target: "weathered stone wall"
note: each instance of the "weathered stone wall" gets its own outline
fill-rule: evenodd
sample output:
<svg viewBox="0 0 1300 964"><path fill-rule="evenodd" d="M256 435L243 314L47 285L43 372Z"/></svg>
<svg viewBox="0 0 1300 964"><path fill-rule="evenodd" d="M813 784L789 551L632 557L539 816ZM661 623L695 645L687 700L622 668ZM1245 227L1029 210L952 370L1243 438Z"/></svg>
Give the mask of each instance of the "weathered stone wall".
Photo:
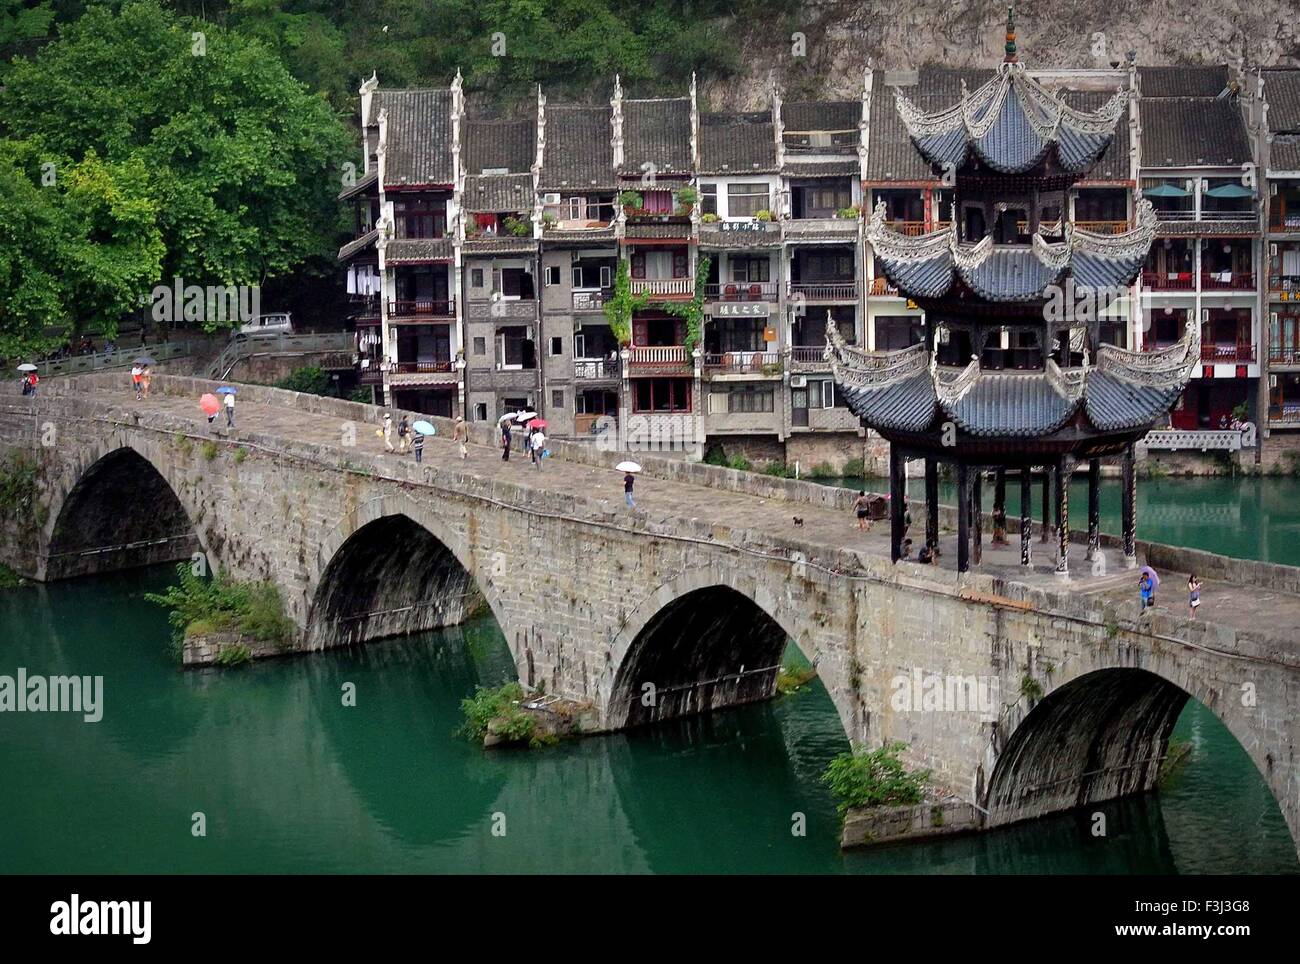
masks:
<svg viewBox="0 0 1300 964"><path fill-rule="evenodd" d="M191 421L121 409L101 410L85 402L81 391L0 399L0 450L24 448L42 459L45 521L26 545L5 552L28 557L27 571L48 574L48 551L69 495L97 461L125 446L141 456L167 481L213 564L243 579L274 579L297 626L306 629L330 587L330 565L351 536L371 523L404 516L442 545L483 595L503 630L523 683L592 705L606 727L638 720L623 696L640 694L646 681L670 689L680 680L640 678L646 671L672 676L670 665L632 658L647 627L662 626L663 613L688 594L724 587L746 600L735 623L691 624L709 653L692 657L700 673L761 669L767 626L775 624L814 662L850 738L871 745L902 739L910 763L931 769L939 786L986 810L994 787L1009 788L989 819L996 824L1105 798L1117 785L1052 761L1103 759L1118 772L1160 752L1162 715L1149 714L1150 736L1129 741L1114 712L1059 732L1042 705L1096 673L1139 670L1202 701L1228 726L1264 774L1294 833L1300 825L1294 698L1300 674L1293 642L1156 613L1140 624L1106 611L1095 599L1063 591L1046 592L987 576L882 561L768 532L685 518L661 522L611 511L580 494L556 494L469 473L461 465L418 464L242 430L237 443L196 435ZM665 459L646 459L648 474L846 509L851 492ZM991 704L952 708L899 705L898 681L919 673L981 680L1000 695ZM275 402L373 423L377 410L351 403L248 386L240 399ZM1060 753L1011 753L1017 765L1003 771L1010 746L1028 746L1053 733L1075 742ZM558 451L600 463L618 455L575 444ZM710 691L747 699L764 694L739 680ZM161 386L191 395L207 384L177 378ZM1259 578L1293 579L1286 567L1264 567ZM40 446L42 426L57 427L58 445ZM306 635L301 647L347 641ZM1149 783L1144 775L1121 789L1140 789ZM1197 560L1199 572L1213 572L1211 560Z"/></svg>

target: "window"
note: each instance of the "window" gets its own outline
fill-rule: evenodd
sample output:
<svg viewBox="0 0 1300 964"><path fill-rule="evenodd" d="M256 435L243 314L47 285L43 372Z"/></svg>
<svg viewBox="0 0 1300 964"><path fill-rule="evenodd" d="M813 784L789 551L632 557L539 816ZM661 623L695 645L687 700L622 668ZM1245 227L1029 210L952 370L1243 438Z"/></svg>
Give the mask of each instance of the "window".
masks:
<svg viewBox="0 0 1300 964"><path fill-rule="evenodd" d="M536 364L534 343L528 339L526 329L519 326L499 328L497 337L498 347L498 363L502 369L534 369Z"/></svg>
<svg viewBox="0 0 1300 964"><path fill-rule="evenodd" d="M827 379L810 379L807 386L808 392L808 407L827 409L835 407L839 401L833 380Z"/></svg>
<svg viewBox="0 0 1300 964"><path fill-rule="evenodd" d="M728 411L732 413L769 413L774 411L774 391L772 387L760 385L732 386L728 392ZM823 384L834 384L828 381Z"/></svg>
<svg viewBox="0 0 1300 964"><path fill-rule="evenodd" d="M717 183L705 183L700 185L701 205L701 214L717 214Z"/></svg>
<svg viewBox="0 0 1300 964"><path fill-rule="evenodd" d="M671 214L673 210L673 201L672 192L667 190L650 190L643 193L644 210L649 213Z"/></svg>
<svg viewBox="0 0 1300 964"><path fill-rule="evenodd" d="M528 398L526 397L509 397L502 399L502 410L501 414L508 412L527 411L531 408L531 404Z"/></svg>
<svg viewBox="0 0 1300 964"><path fill-rule="evenodd" d="M732 281L758 283L770 281L770 259L765 257L757 258L731 257Z"/></svg>
<svg viewBox="0 0 1300 964"><path fill-rule="evenodd" d="M558 286L561 282L561 274L560 267L554 265L545 267L545 275L544 284L547 286Z"/></svg>
<svg viewBox="0 0 1300 964"><path fill-rule="evenodd" d="M488 417L486 403L475 403L473 411L473 419L476 421L486 421Z"/></svg>
<svg viewBox="0 0 1300 964"><path fill-rule="evenodd" d="M600 264L590 261L580 262L574 264L572 268L572 287L576 289L585 289L608 288L612 286L613 267L608 264Z"/></svg>
<svg viewBox="0 0 1300 964"><path fill-rule="evenodd" d="M563 355L563 338L560 336L553 336L550 340L550 354L554 356Z"/></svg>
<svg viewBox="0 0 1300 964"><path fill-rule="evenodd" d="M706 351L711 354L734 352L759 352L767 350L764 336L767 323L765 318L729 317L711 319L706 330Z"/></svg>
<svg viewBox="0 0 1300 964"><path fill-rule="evenodd" d="M472 354L481 356L486 354L486 341L485 337L474 337L472 341Z"/></svg>
<svg viewBox="0 0 1300 964"><path fill-rule="evenodd" d="M657 378L635 379L634 411L647 413L664 412L689 412L691 408L691 379Z"/></svg>
<svg viewBox="0 0 1300 964"><path fill-rule="evenodd" d="M560 409L564 408L564 391L560 389L554 389L551 394L551 404L552 408Z"/></svg>
<svg viewBox="0 0 1300 964"><path fill-rule="evenodd" d="M473 268L471 271L471 287L476 288L480 288L484 287L484 269L480 268Z"/></svg>
<svg viewBox="0 0 1300 964"><path fill-rule="evenodd" d="M733 218L754 217L759 210L770 210L768 185L764 183L734 183L728 185L728 216Z"/></svg>

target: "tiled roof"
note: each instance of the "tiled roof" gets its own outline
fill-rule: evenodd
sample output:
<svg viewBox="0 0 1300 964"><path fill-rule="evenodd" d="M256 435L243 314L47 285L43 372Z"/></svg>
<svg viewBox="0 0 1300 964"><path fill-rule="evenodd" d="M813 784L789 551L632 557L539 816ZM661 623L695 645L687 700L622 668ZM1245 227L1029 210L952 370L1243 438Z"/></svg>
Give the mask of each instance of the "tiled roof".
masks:
<svg viewBox="0 0 1300 964"><path fill-rule="evenodd" d="M536 156L536 125L533 119L502 121L472 120L465 123L463 163L467 175L478 175L488 170L502 169L513 174L530 171Z"/></svg>
<svg viewBox="0 0 1300 964"><path fill-rule="evenodd" d="M375 91L370 109L377 120L380 109L387 111L385 157L385 186L449 184L454 180L452 150L451 91L446 89L417 89L413 90Z"/></svg>
<svg viewBox="0 0 1300 964"><path fill-rule="evenodd" d="M452 260L454 253L452 238L440 238L438 239L392 239L388 241L385 251L387 263L414 263Z"/></svg>
<svg viewBox="0 0 1300 964"><path fill-rule="evenodd" d="M641 223L629 222L625 228L625 235L629 240L636 239L685 239L691 237L691 226L690 222L674 223Z"/></svg>
<svg viewBox="0 0 1300 964"><path fill-rule="evenodd" d="M830 131L848 131L857 129L862 113L861 101L849 101L805 102L787 102L782 105L781 112L783 127L786 132Z"/></svg>
<svg viewBox="0 0 1300 964"><path fill-rule="evenodd" d="M1226 65L1208 66L1155 66L1138 68L1141 98L1190 97L1216 97L1228 86L1228 70Z"/></svg>
<svg viewBox="0 0 1300 964"><path fill-rule="evenodd" d="M886 81L902 79L894 72L875 71L873 78L866 179L880 181L939 181L930 163L916 149L895 106L892 87ZM962 79L974 90L989 80L993 72L985 70L960 70L926 65L916 72L914 83L903 88L907 96L919 107L930 110L948 107L960 97Z"/></svg>
<svg viewBox="0 0 1300 964"><path fill-rule="evenodd" d="M369 189L377 183L377 169L366 174L351 187L346 188L339 194L337 199L341 201L366 193Z"/></svg>
<svg viewBox="0 0 1300 964"><path fill-rule="evenodd" d="M887 431L920 432L927 428L933 419L935 408L935 392L930 372L922 370L904 379L874 388L865 388L843 383L838 384L839 392L851 410L869 426Z"/></svg>
<svg viewBox="0 0 1300 964"><path fill-rule="evenodd" d="M537 249L537 241L530 237L518 237L508 235L491 238L467 238L463 245L463 253L467 255L482 254L524 254L535 253Z"/></svg>
<svg viewBox="0 0 1300 964"><path fill-rule="evenodd" d="M616 182L613 170L611 108L561 105L547 105L546 110L546 140L541 177L541 190L599 188L612 189Z"/></svg>
<svg viewBox="0 0 1300 964"><path fill-rule="evenodd" d="M859 163L856 159L827 161L812 161L792 159L787 155L783 170L788 177L807 178L852 176L856 178L859 173Z"/></svg>
<svg viewBox="0 0 1300 964"><path fill-rule="evenodd" d="M981 371L966 390L950 403L940 398L940 407L959 427L976 436L1033 437L1051 434L1065 424L1077 408L1078 401L1061 393L1046 372L1021 372Z"/></svg>
<svg viewBox="0 0 1300 964"><path fill-rule="evenodd" d="M774 126L769 112L752 113L705 113L700 116L700 169L702 173L773 172L777 169Z"/></svg>
<svg viewBox="0 0 1300 964"><path fill-rule="evenodd" d="M1270 158L1270 170L1281 171L1300 171L1300 135L1281 135L1274 137L1271 145Z"/></svg>
<svg viewBox="0 0 1300 964"><path fill-rule="evenodd" d="M641 165L652 164L658 173L688 173L692 168L690 102L688 98L649 100L624 100L623 109L624 162L620 172L641 175L646 169Z"/></svg>
<svg viewBox="0 0 1300 964"><path fill-rule="evenodd" d="M534 202L533 180L531 174L506 174L502 175L489 175L467 176L462 197L462 206L468 213L531 212Z"/></svg>
<svg viewBox="0 0 1300 964"><path fill-rule="evenodd" d="M722 250L746 250L782 246L782 233L777 224L773 223L767 230L757 231L734 231L724 230L717 224L702 224L699 233L699 245L701 249Z"/></svg>
<svg viewBox="0 0 1300 964"><path fill-rule="evenodd" d="M362 250L373 245L378 236L378 230L374 229L341 247L338 253L338 260L343 261L348 259Z"/></svg>
<svg viewBox="0 0 1300 964"><path fill-rule="evenodd" d="M830 241L842 243L852 243L857 238L860 223L858 218L833 219L792 219L783 221L783 230L788 241L795 242Z"/></svg>
<svg viewBox="0 0 1300 964"><path fill-rule="evenodd" d="M1182 392L1184 384L1164 385L1140 385L1106 372L1094 370L1088 373L1085 397L1086 411L1091 422L1099 429L1110 431L1137 427L1150 424L1167 412Z"/></svg>
<svg viewBox="0 0 1300 964"><path fill-rule="evenodd" d="M1116 125L1110 143L1086 175L1087 180L1126 181L1130 179L1130 163L1129 108L1127 104ZM1078 110L1090 112L1100 109L1110 98L1110 93L1102 91L1081 91L1065 90L1060 92L1068 105Z"/></svg>
<svg viewBox="0 0 1300 964"><path fill-rule="evenodd" d="M608 227L596 229L570 230L551 228L546 229L544 233L545 242L548 246L562 245L566 247L582 247L601 242L607 242L615 240L616 234L614 225Z"/></svg>
<svg viewBox="0 0 1300 964"><path fill-rule="evenodd" d="M1300 133L1300 69L1276 69L1263 71L1264 81L1264 99L1268 106L1267 122L1269 130L1276 133Z"/></svg>
<svg viewBox="0 0 1300 964"><path fill-rule="evenodd" d="M1231 98L1170 97L1161 99L1159 104L1146 103L1142 110L1141 163L1143 167L1237 166L1253 159L1241 110L1236 100Z"/></svg>

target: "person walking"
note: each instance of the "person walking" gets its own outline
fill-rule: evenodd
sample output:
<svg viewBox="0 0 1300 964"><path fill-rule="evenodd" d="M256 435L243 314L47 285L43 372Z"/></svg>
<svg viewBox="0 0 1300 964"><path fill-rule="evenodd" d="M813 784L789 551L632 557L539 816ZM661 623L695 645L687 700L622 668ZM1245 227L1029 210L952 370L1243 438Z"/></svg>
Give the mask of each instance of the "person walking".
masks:
<svg viewBox="0 0 1300 964"><path fill-rule="evenodd" d="M143 368L139 363L134 363L131 372L132 385L135 393L135 397L137 401L142 399L142 387L141 380Z"/></svg>
<svg viewBox="0 0 1300 964"><path fill-rule="evenodd" d="M457 416L455 426L453 430L452 440L458 444L460 457L464 460L467 459L468 428L463 416Z"/></svg>
<svg viewBox="0 0 1300 964"><path fill-rule="evenodd" d="M912 518L910 513L910 509L906 495L903 498L903 513L902 528L900 538L905 540L908 531L912 523Z"/></svg>
<svg viewBox="0 0 1300 964"><path fill-rule="evenodd" d="M858 524L859 531L870 531L869 510L869 500L865 490L860 490L857 496L853 501L853 505Z"/></svg>
<svg viewBox="0 0 1300 964"><path fill-rule="evenodd" d="M382 419L382 424L379 431L388 452L393 452L395 450L391 440L392 432L392 418L390 413L385 412Z"/></svg>
<svg viewBox="0 0 1300 964"><path fill-rule="evenodd" d="M534 456L534 461L536 466L540 471L546 452L545 445L546 437L539 427L532 436L532 449Z"/></svg>
<svg viewBox="0 0 1300 964"><path fill-rule="evenodd" d="M502 460L508 462L512 443L512 436L510 424L508 421L501 424L501 444L503 452L502 456Z"/></svg>
<svg viewBox="0 0 1300 964"><path fill-rule="evenodd" d="M226 392L224 395L224 402L227 425L228 429L235 426L235 392Z"/></svg>
<svg viewBox="0 0 1300 964"><path fill-rule="evenodd" d="M635 477L633 473L627 472L623 478L626 507L635 509L636 505L633 496Z"/></svg>
<svg viewBox="0 0 1300 964"><path fill-rule="evenodd" d="M37 372L33 371L27 374L25 381L26 383L25 394L35 397L37 394L37 389L39 382L39 378Z"/></svg>
<svg viewBox="0 0 1300 964"><path fill-rule="evenodd" d="M404 454L407 450L409 444L411 431L409 421L407 416L403 415L398 425L397 429L399 441L397 450L399 454Z"/></svg>
<svg viewBox="0 0 1300 964"><path fill-rule="evenodd" d="M1189 575L1188 583L1189 599L1189 619L1196 619L1196 612L1200 604L1200 597L1202 585L1194 573Z"/></svg>
<svg viewBox="0 0 1300 964"><path fill-rule="evenodd" d="M422 462L422 455L425 442L425 436L419 432L415 432L412 442L412 447L417 464Z"/></svg>
<svg viewBox="0 0 1300 964"><path fill-rule="evenodd" d="M152 376L151 367L147 364L142 366L141 377L141 381L142 397L147 400L149 396L150 385Z"/></svg>
<svg viewBox="0 0 1300 964"><path fill-rule="evenodd" d="M1140 614L1144 613L1152 604L1152 599L1154 588L1154 584L1149 573L1143 572L1139 580L1140 608Z"/></svg>

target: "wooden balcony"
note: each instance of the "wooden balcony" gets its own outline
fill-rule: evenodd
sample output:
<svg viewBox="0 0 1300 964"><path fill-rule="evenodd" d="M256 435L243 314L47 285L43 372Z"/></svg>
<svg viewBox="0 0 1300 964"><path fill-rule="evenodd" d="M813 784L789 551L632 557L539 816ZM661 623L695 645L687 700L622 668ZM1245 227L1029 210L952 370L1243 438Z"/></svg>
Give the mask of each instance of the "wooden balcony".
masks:
<svg viewBox="0 0 1300 964"><path fill-rule="evenodd" d="M801 298L805 303L855 301L858 297L859 287L858 282L851 281L830 281L810 283L789 283L789 295L793 298Z"/></svg>
<svg viewBox="0 0 1300 964"><path fill-rule="evenodd" d="M618 358L606 359L574 359L574 377L578 380L615 380L621 376L621 360Z"/></svg>
<svg viewBox="0 0 1300 964"><path fill-rule="evenodd" d="M613 294L613 288L602 288L600 289L585 289L575 290L571 292L572 309L576 311L601 310L605 303Z"/></svg>
<svg viewBox="0 0 1300 964"><path fill-rule="evenodd" d="M795 346L790 349L790 361L792 370L811 371L820 371L829 370L831 364L825 357L825 346Z"/></svg>
<svg viewBox="0 0 1300 964"><path fill-rule="evenodd" d="M875 297L899 297L899 290L895 287L890 285L887 278L881 276L873 279L869 291L869 295Z"/></svg>
<svg viewBox="0 0 1300 964"><path fill-rule="evenodd" d="M936 221L930 222L922 221L892 220L886 222L890 228L901 234L914 237L938 231L950 227L950 221Z"/></svg>
<svg viewBox="0 0 1300 964"><path fill-rule="evenodd" d="M693 278L674 278L672 279L632 279L630 283L631 290L634 294L643 293L656 297L690 298L693 293Z"/></svg>
<svg viewBox="0 0 1300 964"><path fill-rule="evenodd" d="M1256 361L1256 350L1253 345L1245 344L1201 344L1201 360L1205 362L1220 363L1252 363Z"/></svg>
<svg viewBox="0 0 1300 964"><path fill-rule="evenodd" d="M1131 230L1131 226L1127 220L1093 220L1089 221L1074 221L1073 223L1076 228L1098 234L1111 235L1119 235Z"/></svg>
<svg viewBox="0 0 1300 964"><path fill-rule="evenodd" d="M388 305L388 314L390 319L410 317L422 317L453 318L455 314L455 300L435 300L417 299L415 300L389 300Z"/></svg>
<svg viewBox="0 0 1300 964"><path fill-rule="evenodd" d="M711 301L741 302L746 301L777 301L779 296L779 284L775 282L749 282L734 281L718 284L710 284L705 286L705 298Z"/></svg>
<svg viewBox="0 0 1300 964"><path fill-rule="evenodd" d="M629 374L684 373L692 368L692 359L685 346L663 346L633 347L629 349Z"/></svg>
<svg viewBox="0 0 1300 964"><path fill-rule="evenodd" d="M1289 293L1294 297L1300 294L1300 275L1269 275L1269 291L1275 293Z"/></svg>
<svg viewBox="0 0 1300 964"><path fill-rule="evenodd" d="M1275 346L1269 348L1269 362L1271 366L1288 367L1300 367L1300 347L1279 347Z"/></svg>
<svg viewBox="0 0 1300 964"><path fill-rule="evenodd" d="M720 375L746 375L779 376L783 369L782 358L779 352L749 351L706 354L703 358L703 366L706 373Z"/></svg>
<svg viewBox="0 0 1300 964"><path fill-rule="evenodd" d="M1164 291L1195 291L1195 278L1192 272L1159 272L1143 270L1142 275L1142 282L1143 286L1153 290Z"/></svg>
<svg viewBox="0 0 1300 964"><path fill-rule="evenodd" d="M1201 276L1201 290L1226 290L1253 291L1255 287L1255 276L1253 272L1203 272Z"/></svg>

